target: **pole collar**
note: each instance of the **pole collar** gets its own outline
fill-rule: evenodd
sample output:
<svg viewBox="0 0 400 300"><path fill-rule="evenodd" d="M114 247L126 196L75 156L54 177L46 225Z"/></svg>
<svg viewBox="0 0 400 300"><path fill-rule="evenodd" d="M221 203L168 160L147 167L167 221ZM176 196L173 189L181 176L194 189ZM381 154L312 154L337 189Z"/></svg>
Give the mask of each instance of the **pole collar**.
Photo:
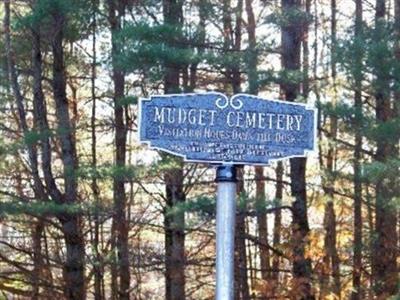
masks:
<svg viewBox="0 0 400 300"><path fill-rule="evenodd" d="M236 166L234 165L221 165L217 167L216 178L215 182L235 182L237 181L236 174Z"/></svg>

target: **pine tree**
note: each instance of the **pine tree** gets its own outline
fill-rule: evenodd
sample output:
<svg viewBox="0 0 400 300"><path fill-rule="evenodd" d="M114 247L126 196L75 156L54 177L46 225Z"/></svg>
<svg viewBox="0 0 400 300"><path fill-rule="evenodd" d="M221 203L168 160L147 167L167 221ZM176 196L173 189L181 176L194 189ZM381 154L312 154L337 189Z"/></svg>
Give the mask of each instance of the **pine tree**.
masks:
<svg viewBox="0 0 400 300"><path fill-rule="evenodd" d="M292 222L292 255L294 283L295 287L299 291L301 299L314 299L311 287L311 261L306 256L305 252L309 230L307 211L306 178L305 179L306 165L306 158L292 158L290 161L291 192L294 199L292 206L293 219ZM300 70L300 55L303 30L301 14L302 15L301 1L296 1L282 0L282 13L287 19L282 26L282 66L286 72L295 72ZM300 89L300 83L293 81L282 84L282 88L287 101L295 101L299 95Z"/></svg>

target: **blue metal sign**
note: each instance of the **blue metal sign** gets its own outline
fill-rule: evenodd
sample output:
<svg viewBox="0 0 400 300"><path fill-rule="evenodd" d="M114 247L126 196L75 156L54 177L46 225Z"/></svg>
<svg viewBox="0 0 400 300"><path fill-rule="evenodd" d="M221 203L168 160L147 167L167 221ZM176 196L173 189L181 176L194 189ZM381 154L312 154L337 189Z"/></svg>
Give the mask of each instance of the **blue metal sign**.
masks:
<svg viewBox="0 0 400 300"><path fill-rule="evenodd" d="M220 93L212 92L200 94L183 94L154 96L139 101L139 140L153 148L184 157L185 161L258 165L267 165L270 161L284 158L305 156L308 151L314 150L316 139L316 109L303 104L281 101L264 99L260 97L243 94L237 94L230 98Z"/></svg>

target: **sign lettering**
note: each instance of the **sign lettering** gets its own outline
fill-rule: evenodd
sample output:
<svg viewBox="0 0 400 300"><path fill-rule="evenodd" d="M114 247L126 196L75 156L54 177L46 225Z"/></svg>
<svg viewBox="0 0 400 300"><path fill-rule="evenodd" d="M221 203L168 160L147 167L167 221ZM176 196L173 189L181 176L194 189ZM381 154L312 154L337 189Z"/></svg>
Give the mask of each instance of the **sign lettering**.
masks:
<svg viewBox="0 0 400 300"><path fill-rule="evenodd" d="M264 99L260 97L243 94L234 95L230 99L220 93L185 94L154 96L139 101L139 138L141 142L149 144L153 148L161 150L184 157L188 161L219 163L250 164L267 165L271 160L302 156L314 149L315 137L316 110L303 104L289 102Z"/></svg>

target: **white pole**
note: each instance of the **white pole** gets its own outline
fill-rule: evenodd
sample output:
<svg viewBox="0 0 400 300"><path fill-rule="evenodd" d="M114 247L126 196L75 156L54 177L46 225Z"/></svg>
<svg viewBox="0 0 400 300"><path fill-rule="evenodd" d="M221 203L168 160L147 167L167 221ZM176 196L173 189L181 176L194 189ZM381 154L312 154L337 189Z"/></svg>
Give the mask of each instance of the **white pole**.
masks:
<svg viewBox="0 0 400 300"><path fill-rule="evenodd" d="M218 167L216 181L218 182L217 197L216 237L217 258L216 259L216 300L234 300L234 236L235 232L236 194L236 170L234 165L223 165Z"/></svg>

